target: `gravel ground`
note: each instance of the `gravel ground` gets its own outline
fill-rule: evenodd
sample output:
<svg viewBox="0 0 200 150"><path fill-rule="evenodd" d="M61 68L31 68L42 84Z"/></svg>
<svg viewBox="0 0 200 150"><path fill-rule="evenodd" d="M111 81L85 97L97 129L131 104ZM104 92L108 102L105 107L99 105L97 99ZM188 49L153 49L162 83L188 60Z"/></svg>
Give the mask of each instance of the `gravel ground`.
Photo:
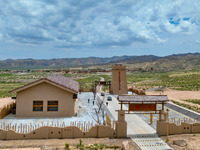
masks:
<svg viewBox="0 0 200 150"><path fill-rule="evenodd" d="M66 142L67 143L69 144L71 149L73 150L79 142L80 139L45 139L43 140L16 140L0 141L0 148L9 148L13 150L13 148L27 148L27 150L31 148L40 148L43 150L50 150L48 149L55 150L63 150L65 146ZM100 138L87 138L85 139L81 139L82 140L84 145L99 144L104 144L108 146L122 146L122 142L124 141L128 141L130 150L137 150L137 146L134 143L130 138L124 139L118 139Z"/></svg>
<svg viewBox="0 0 200 150"><path fill-rule="evenodd" d="M167 144L176 150L200 150L200 134L180 134L176 135L170 135L169 138L169 142ZM172 143L175 141L186 141L183 143L186 143L186 146L179 146ZM161 137L164 141L166 137L162 136L164 137Z"/></svg>

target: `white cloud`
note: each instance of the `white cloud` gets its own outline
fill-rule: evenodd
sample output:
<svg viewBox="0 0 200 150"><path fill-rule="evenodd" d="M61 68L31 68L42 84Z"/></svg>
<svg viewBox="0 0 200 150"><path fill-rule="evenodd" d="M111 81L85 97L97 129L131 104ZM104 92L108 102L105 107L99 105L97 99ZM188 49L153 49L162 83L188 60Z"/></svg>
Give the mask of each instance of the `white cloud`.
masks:
<svg viewBox="0 0 200 150"><path fill-rule="evenodd" d="M135 43L146 43L151 42L164 44L170 38L177 34L193 34L200 31L200 0L192 0L188 1L182 0L177 1L169 0L158 1L134 0L109 0L111 1L105 0L101 1L97 0L83 0L85 1L71 0L67 1L63 0L17 0L19 1L7 0L6 4L4 0L0 0L0 31L4 40L12 39L20 43L26 42L24 43L43 45L50 43L51 47L74 48L96 48L107 47L130 47ZM173 21L177 21L177 23L170 22L170 18Z"/></svg>

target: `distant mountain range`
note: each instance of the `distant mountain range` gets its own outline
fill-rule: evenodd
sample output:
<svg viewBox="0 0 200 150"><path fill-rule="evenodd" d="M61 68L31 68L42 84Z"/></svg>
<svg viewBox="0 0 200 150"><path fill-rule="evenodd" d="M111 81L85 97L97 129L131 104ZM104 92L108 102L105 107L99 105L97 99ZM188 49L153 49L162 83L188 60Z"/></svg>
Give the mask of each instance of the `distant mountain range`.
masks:
<svg viewBox="0 0 200 150"><path fill-rule="evenodd" d="M107 65L111 65L117 63L122 63L132 67L129 68L138 68L136 67L143 68L162 68L170 70L177 69L196 68L200 68L200 53L188 53L186 54L181 54L171 55L163 57L154 56L154 55L132 56L118 56L102 58L100 57L75 58L50 59L19 59L15 60L11 59L4 60L0 60L0 68L1 70L10 69L43 69L58 68L79 67L96 66Z"/></svg>

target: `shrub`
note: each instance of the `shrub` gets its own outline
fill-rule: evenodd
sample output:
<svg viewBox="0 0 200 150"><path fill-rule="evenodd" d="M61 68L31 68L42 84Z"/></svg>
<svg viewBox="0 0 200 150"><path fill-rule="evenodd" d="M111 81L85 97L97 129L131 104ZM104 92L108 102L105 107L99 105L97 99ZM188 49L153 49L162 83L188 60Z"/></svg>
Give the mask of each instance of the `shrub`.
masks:
<svg viewBox="0 0 200 150"><path fill-rule="evenodd" d="M67 142L65 145L65 150L70 150L69 145Z"/></svg>

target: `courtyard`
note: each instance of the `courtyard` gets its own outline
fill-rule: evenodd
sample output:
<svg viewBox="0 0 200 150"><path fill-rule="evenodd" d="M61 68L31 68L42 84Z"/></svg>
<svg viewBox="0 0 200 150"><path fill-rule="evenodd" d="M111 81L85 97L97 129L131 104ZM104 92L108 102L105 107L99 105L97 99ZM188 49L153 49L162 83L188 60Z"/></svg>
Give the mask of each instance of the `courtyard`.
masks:
<svg viewBox="0 0 200 150"><path fill-rule="evenodd" d="M97 102L97 100L95 100L94 99L93 93L89 92L82 92L82 93L78 95L78 99L76 102L76 106L77 116L71 117L67 117L43 118L39 117L29 118L18 118L14 115L16 114L10 114L4 118L0 120L0 128L3 129L9 126L10 127L16 126L17 132L21 133L28 132L25 130L31 131L42 126L43 126L64 127L72 125L83 124L89 124L92 126L91 127L96 124L96 118L95 109L98 109ZM25 128L29 128L29 130L27 129L23 129ZM94 101L94 105L93 102L93 100ZM101 117L101 115L98 116ZM102 118L99 119L102 120Z"/></svg>

